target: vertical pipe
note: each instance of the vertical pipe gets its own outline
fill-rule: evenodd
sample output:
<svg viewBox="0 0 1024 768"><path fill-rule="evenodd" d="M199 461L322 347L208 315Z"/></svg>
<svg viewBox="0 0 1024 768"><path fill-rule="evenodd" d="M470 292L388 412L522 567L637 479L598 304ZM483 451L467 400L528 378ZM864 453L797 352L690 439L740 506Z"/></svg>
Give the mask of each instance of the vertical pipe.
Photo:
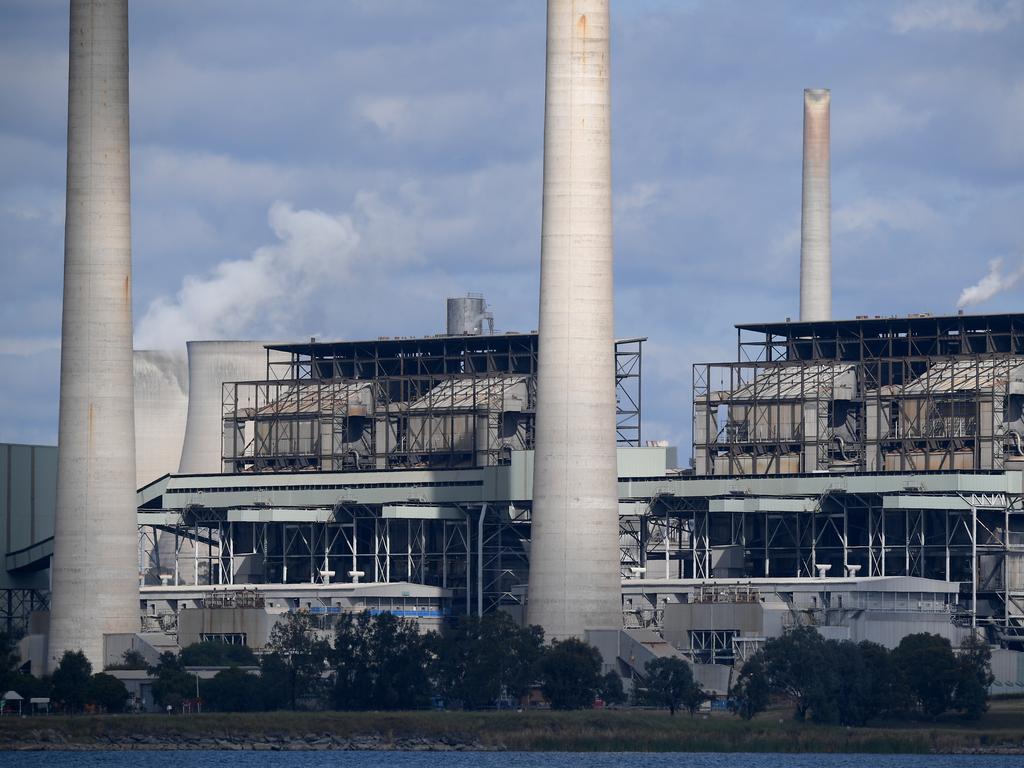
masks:
<svg viewBox="0 0 1024 768"><path fill-rule="evenodd" d="M800 293L800 320L805 321L826 321L831 319L831 248L830 225L831 208L830 193L830 91L826 89L805 89L804 94L804 111L801 248Z"/></svg>
<svg viewBox="0 0 1024 768"><path fill-rule="evenodd" d="M484 570L483 564L484 554L484 529L485 519L488 509L488 505L486 502L481 506L478 523L477 564L477 616L482 618L483 612Z"/></svg>
<svg viewBox="0 0 1024 768"><path fill-rule="evenodd" d="M977 539L977 508L972 503L971 508L971 557L972 591L971 624L972 628L977 628L977 598L978 576Z"/></svg>
<svg viewBox="0 0 1024 768"><path fill-rule="evenodd" d="M536 433L531 553L527 616L529 623L543 626L549 638L582 637L588 627L621 627L621 584L619 567L616 441L616 390L614 357L611 181L609 0L548 0L543 202Z"/></svg>
<svg viewBox="0 0 1024 768"><path fill-rule="evenodd" d="M52 575L53 591L47 665L51 671L65 651L83 650L97 671L104 666L104 634L139 632L140 626L138 582L133 400L128 83L128 0L71 0L70 13L67 181L57 494Z"/></svg>

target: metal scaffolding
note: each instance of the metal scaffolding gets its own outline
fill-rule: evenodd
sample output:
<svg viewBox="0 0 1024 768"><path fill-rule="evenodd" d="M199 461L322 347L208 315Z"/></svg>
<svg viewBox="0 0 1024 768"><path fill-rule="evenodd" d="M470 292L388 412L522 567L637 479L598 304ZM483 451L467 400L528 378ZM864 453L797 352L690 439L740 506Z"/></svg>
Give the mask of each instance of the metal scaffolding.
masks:
<svg viewBox="0 0 1024 768"><path fill-rule="evenodd" d="M793 578L912 576L961 584L957 622L990 628L995 640L1018 643L1024 641L1024 509L1021 496L1008 494L925 493L909 491L896 495L835 492L812 496L774 497L658 497L646 510L622 519L623 541L640 542L624 549L624 578L694 579Z"/></svg>
<svg viewBox="0 0 1024 768"><path fill-rule="evenodd" d="M223 384L223 464L225 472L325 471L410 468L466 468L506 464L512 451L533 448L538 338L536 334L508 334L492 336L450 336L353 342L295 344L271 347L288 359L267 361L267 380ZM642 338L616 342L617 426L620 445L640 445Z"/></svg>
<svg viewBox="0 0 1024 768"><path fill-rule="evenodd" d="M1024 315L974 317L890 319L740 327L737 362L696 364L693 369L694 470L701 475L770 475L817 472L966 470L1001 469L1009 463L1024 461Z"/></svg>

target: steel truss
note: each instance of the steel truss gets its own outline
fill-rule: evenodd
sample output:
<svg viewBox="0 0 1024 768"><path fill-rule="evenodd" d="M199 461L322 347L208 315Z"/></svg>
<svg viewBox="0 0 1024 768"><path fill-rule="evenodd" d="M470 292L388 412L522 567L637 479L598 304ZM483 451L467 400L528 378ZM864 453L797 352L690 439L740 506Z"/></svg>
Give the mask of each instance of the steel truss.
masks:
<svg viewBox="0 0 1024 768"><path fill-rule="evenodd" d="M30 588L7 588L0 591L0 627L10 635L17 637L29 630L29 620L32 613L38 611L45 611L49 609L49 593L45 590Z"/></svg>
<svg viewBox="0 0 1024 768"><path fill-rule="evenodd" d="M466 468L508 463L510 451L533 448L538 339L537 334L505 334L493 336L436 337L420 339L382 339L372 342L285 345L274 348L285 360L268 360L267 380L225 383L222 392L224 472L329 471L415 467ZM617 434L621 445L639 446L641 440L642 338L616 342Z"/></svg>
<svg viewBox="0 0 1024 768"><path fill-rule="evenodd" d="M1008 459L1024 461L1024 350L1024 315L882 318L822 323L797 323L739 326L736 362L703 363L693 366L695 468L698 474L779 474L821 471L909 471L1002 469Z"/></svg>
<svg viewBox="0 0 1024 768"><path fill-rule="evenodd" d="M898 509L887 503L881 494L835 493L775 500L770 511L713 511L708 498L658 497L634 514L621 517L620 534L623 579L808 578L855 576L914 576L956 583L961 587L957 621L990 628L1001 640L1024 641L1024 503L1019 496L1000 494L900 494ZM727 560L729 549L742 555L741 572ZM793 511L779 511L789 502Z"/></svg>

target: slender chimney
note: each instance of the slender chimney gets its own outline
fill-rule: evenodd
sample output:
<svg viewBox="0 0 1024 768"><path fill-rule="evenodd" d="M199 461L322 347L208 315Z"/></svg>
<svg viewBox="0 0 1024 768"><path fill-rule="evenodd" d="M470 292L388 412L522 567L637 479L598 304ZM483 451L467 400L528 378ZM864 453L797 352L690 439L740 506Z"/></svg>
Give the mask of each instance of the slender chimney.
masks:
<svg viewBox="0 0 1024 768"><path fill-rule="evenodd" d="M135 478L131 290L127 0L70 0L70 32L67 183L57 492L52 577L52 594L47 667L52 671L65 651L83 650L97 671L104 666L104 634L135 634L140 628Z"/></svg>
<svg viewBox="0 0 1024 768"><path fill-rule="evenodd" d="M613 272L611 196L609 0L548 0L543 203L536 439L527 621L543 626L549 638L582 637L586 628L621 627L615 415L616 410L613 325Z"/></svg>
<svg viewBox="0 0 1024 768"><path fill-rule="evenodd" d="M800 321L831 321L831 258L830 221L831 213L830 190L830 91L826 89L804 89L804 127L801 247Z"/></svg>

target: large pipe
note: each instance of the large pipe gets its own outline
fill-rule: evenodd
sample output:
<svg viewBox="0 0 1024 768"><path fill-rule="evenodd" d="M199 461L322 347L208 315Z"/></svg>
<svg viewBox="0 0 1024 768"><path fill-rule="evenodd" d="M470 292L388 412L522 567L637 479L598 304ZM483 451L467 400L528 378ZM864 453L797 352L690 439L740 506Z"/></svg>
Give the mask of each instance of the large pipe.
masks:
<svg viewBox="0 0 1024 768"><path fill-rule="evenodd" d="M104 634L130 634L140 630L138 578L133 394L130 224L128 24L127 0L71 0L70 31L67 182L56 515L52 567L52 595L47 664L52 671L65 651L83 650L97 671L104 666Z"/></svg>
<svg viewBox="0 0 1024 768"><path fill-rule="evenodd" d="M609 0L548 0L548 18L538 376L533 503L527 620L544 628L549 638L582 637L587 628L621 627L615 415L616 407L613 325L613 273L611 188Z"/></svg>
<svg viewBox="0 0 1024 768"><path fill-rule="evenodd" d="M800 294L800 320L805 321L829 321L832 314L831 264L830 137L830 91L826 89L805 89L804 94L804 115Z"/></svg>

